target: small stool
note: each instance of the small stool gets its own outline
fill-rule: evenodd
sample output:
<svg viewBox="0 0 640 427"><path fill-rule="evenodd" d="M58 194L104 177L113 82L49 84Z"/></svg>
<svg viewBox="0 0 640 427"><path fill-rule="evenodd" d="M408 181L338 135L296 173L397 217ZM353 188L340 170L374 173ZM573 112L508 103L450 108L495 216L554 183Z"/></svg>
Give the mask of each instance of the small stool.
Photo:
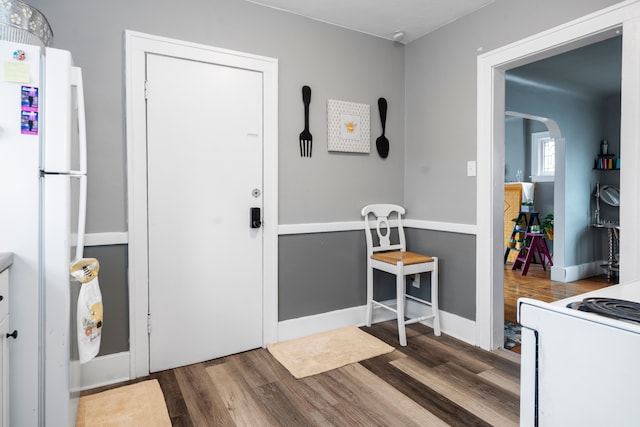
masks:
<svg viewBox="0 0 640 427"><path fill-rule="evenodd" d="M535 261L535 254L537 253L540 259L540 263L546 272L546 262L548 261L549 265L553 267L553 263L545 241L544 234L540 233L525 232L525 239L529 244L522 247L513 265L512 270L515 270L522 267L521 275L526 275L532 261Z"/></svg>
<svg viewBox="0 0 640 427"><path fill-rule="evenodd" d="M541 226L541 224L539 216L539 212L528 212L520 211L517 218L516 218L513 230L511 234L510 239L515 239L517 235L521 233L526 230L527 231L531 230L532 226L535 225ZM510 252L517 249L507 245L504 256L504 264L506 264L508 260Z"/></svg>

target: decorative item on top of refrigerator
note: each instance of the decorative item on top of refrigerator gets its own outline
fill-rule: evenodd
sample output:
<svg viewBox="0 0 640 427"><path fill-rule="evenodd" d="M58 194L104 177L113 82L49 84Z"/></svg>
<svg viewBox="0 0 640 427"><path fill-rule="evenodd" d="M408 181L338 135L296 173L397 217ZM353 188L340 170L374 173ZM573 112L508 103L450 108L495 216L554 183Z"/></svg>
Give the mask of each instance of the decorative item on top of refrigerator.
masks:
<svg viewBox="0 0 640 427"><path fill-rule="evenodd" d="M19 0L0 0L0 40L3 40L45 47L50 46L53 40L53 34L50 26L47 20L42 13L33 7Z"/></svg>

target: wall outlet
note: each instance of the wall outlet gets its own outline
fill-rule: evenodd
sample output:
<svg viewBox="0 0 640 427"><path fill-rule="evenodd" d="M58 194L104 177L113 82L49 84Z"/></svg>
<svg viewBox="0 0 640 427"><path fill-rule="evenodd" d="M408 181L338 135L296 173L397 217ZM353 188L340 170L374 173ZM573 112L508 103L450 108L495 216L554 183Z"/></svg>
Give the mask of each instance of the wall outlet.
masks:
<svg viewBox="0 0 640 427"><path fill-rule="evenodd" d="M419 274L415 274L410 277L412 287L419 288L420 288L420 276Z"/></svg>
<svg viewBox="0 0 640 427"><path fill-rule="evenodd" d="M468 161L467 164L467 176L472 177L472 176L476 176L476 161Z"/></svg>

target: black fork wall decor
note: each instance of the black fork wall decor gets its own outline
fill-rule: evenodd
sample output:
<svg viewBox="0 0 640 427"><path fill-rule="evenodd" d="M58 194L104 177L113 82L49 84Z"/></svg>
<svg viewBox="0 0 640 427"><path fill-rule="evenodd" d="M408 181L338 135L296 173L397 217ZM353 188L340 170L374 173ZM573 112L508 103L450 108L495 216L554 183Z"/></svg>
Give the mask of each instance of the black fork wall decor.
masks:
<svg viewBox="0 0 640 427"><path fill-rule="evenodd" d="M299 143L300 153L301 157L311 157L312 153L312 136L309 130L309 108L311 97L311 88L306 85L302 87L302 96L304 107L304 130L300 134L299 139Z"/></svg>

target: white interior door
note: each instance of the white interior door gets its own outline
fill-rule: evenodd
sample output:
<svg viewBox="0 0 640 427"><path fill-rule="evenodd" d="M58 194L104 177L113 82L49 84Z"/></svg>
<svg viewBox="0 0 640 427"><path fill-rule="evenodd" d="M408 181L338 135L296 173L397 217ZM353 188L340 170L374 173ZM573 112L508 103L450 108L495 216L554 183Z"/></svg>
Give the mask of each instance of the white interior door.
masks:
<svg viewBox="0 0 640 427"><path fill-rule="evenodd" d="M250 207L262 207L263 73L209 63L147 53L146 75L147 85L148 236L150 333L149 338L150 371L154 372L256 348L262 345L262 310L263 304L262 269L262 228L250 228Z"/></svg>

